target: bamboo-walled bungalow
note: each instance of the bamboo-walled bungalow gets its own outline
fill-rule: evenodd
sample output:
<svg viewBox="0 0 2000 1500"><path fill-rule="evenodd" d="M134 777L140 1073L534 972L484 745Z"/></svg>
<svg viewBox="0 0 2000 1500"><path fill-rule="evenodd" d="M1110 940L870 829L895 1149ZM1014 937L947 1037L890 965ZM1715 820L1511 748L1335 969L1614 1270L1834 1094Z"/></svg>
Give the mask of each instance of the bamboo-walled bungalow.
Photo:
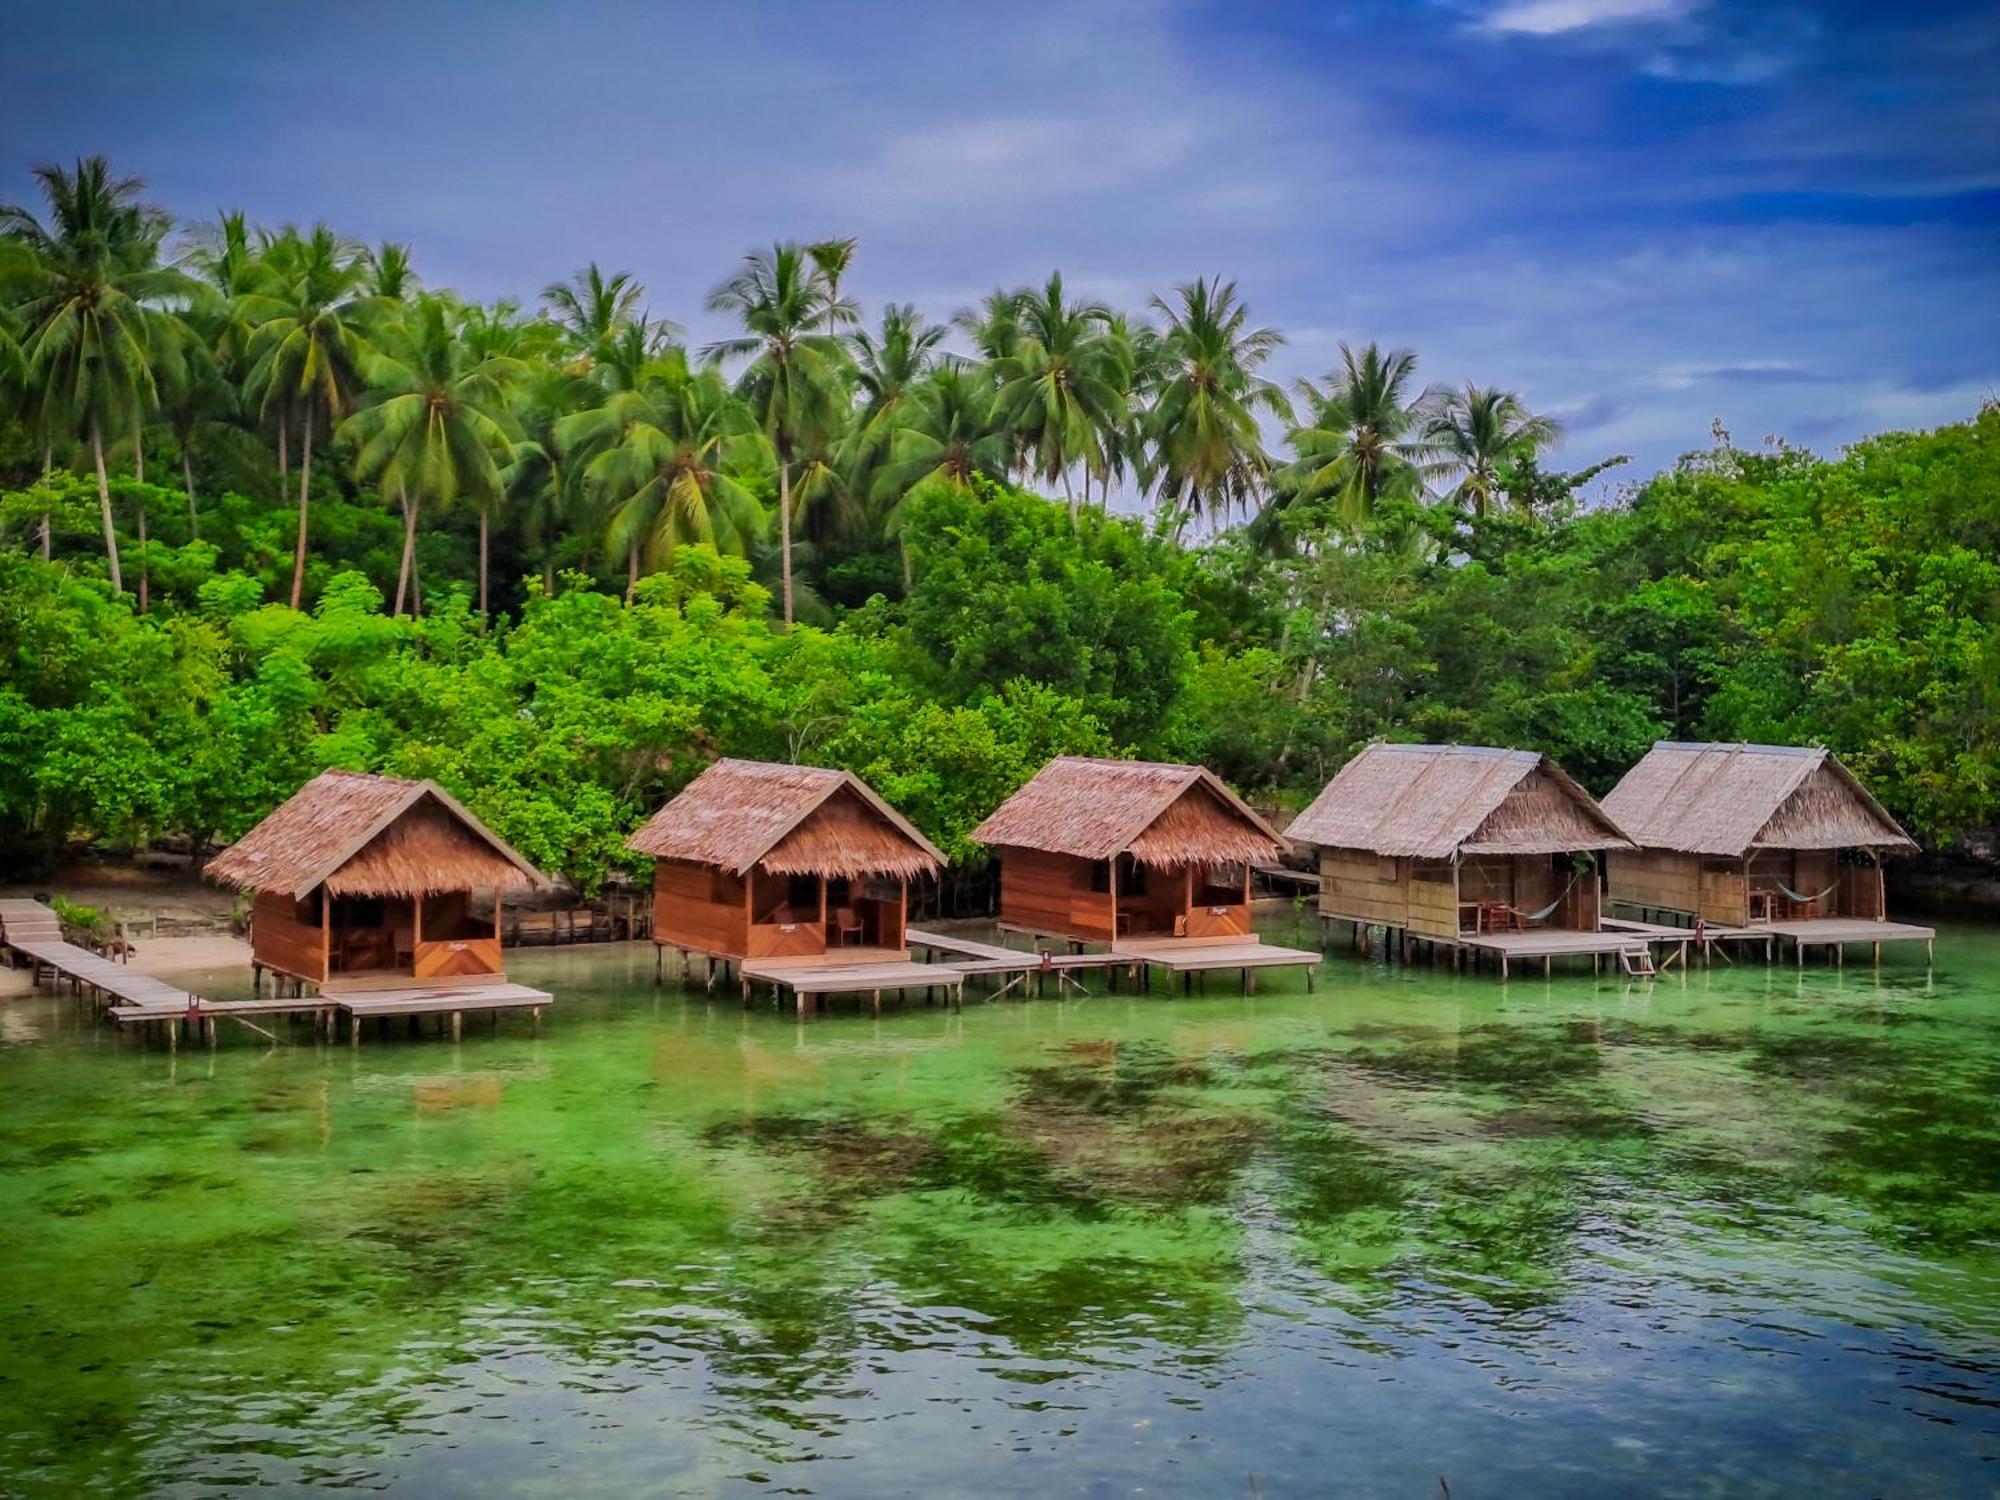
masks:
<svg viewBox="0 0 2000 1500"><path fill-rule="evenodd" d="M1597 935L1601 919L1597 855L1631 846L1613 819L1551 759L1536 752L1477 747L1374 743L1353 757L1287 829L1290 839L1319 847L1321 917L1353 923L1358 935L1375 926L1400 935L1407 953L1412 939L1449 947L1472 946L1548 957L1553 953L1618 952L1620 942L1551 944L1554 934Z"/></svg>
<svg viewBox="0 0 2000 1500"><path fill-rule="evenodd" d="M1229 939L1251 943L1250 866L1275 860L1285 848L1284 838L1212 773L1194 766L1064 757L1051 761L970 834L995 854L999 865L999 918L1003 929L1109 944L1132 939Z"/></svg>
<svg viewBox="0 0 2000 1500"><path fill-rule="evenodd" d="M877 963L907 957L908 887L913 880L936 877L945 862L939 850L859 778L846 771L725 759L711 764L628 840L628 847L655 860L653 940L657 946L729 961L820 958L828 961Z"/></svg>
<svg viewBox="0 0 2000 1500"><path fill-rule="evenodd" d="M1725 928L1838 920L1883 921L1887 916L1882 856L1916 850L1915 843L1847 768L1825 748L1664 741L1655 744L1606 797L1604 805L1638 847L1609 860L1608 897L1615 904Z"/></svg>
<svg viewBox="0 0 2000 1500"><path fill-rule="evenodd" d="M255 974L285 975L324 994L396 984L499 980L504 976L501 936L502 905L506 896L551 887L549 879L433 782L332 770L319 774L239 840L210 860L204 873L217 883L253 893L250 934ZM480 897L490 901L491 912L479 910Z"/></svg>

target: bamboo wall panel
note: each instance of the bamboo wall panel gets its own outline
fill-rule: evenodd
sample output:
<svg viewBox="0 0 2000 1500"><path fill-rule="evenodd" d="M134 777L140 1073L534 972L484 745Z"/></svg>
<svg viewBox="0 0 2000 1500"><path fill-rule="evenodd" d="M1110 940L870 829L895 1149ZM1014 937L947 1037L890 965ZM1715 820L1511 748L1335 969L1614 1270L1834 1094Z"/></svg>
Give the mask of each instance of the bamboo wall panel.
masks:
<svg viewBox="0 0 2000 1500"><path fill-rule="evenodd" d="M747 955L749 922L743 883L720 878L707 867L665 859L655 861L654 918L654 942L720 957L742 958ZM734 891L733 901L714 899L722 891Z"/></svg>
<svg viewBox="0 0 2000 1500"><path fill-rule="evenodd" d="M1649 850L1645 851L1616 851L1608 854L1608 886L1611 899L1642 908L1695 914L1701 906L1701 859L1697 856L1669 851Z"/></svg>
<svg viewBox="0 0 2000 1500"><path fill-rule="evenodd" d="M503 972L501 945L496 937L460 938L418 942L415 948L414 975L421 979L475 975L497 975Z"/></svg>
<svg viewBox="0 0 2000 1500"><path fill-rule="evenodd" d="M1444 861L1411 861L1406 891L1408 904L1408 930L1415 935L1448 939L1456 937L1460 931L1459 896L1451 865Z"/></svg>
<svg viewBox="0 0 2000 1500"><path fill-rule="evenodd" d="M1739 862L1727 860L1705 859L1700 862L1698 915L1703 921L1720 925L1741 926L1749 921L1749 883Z"/></svg>
<svg viewBox="0 0 2000 1500"><path fill-rule="evenodd" d="M319 926L309 926L297 920L294 900L288 896L258 892L253 901L251 934L254 961L265 968L289 974L318 983L326 979L325 935Z"/></svg>
<svg viewBox="0 0 2000 1500"><path fill-rule="evenodd" d="M1379 859L1372 854L1356 851L1322 849L1320 911L1338 918L1395 927L1408 927L1410 917L1408 883L1404 874L1407 861Z"/></svg>

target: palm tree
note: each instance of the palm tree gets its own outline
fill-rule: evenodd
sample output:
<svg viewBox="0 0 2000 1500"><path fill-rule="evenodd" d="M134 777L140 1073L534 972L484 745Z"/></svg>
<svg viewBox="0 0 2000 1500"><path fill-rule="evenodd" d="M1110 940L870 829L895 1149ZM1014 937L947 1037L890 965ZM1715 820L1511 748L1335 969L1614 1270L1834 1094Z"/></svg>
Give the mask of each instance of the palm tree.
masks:
<svg viewBox="0 0 2000 1500"><path fill-rule="evenodd" d="M678 349L650 366L634 389L612 392L602 405L568 417L555 424L560 451L588 456L583 480L607 507L606 548L627 561L629 601L643 564L655 570L682 544L704 541L726 552L747 556L763 525L765 513L746 481L770 466L772 451L752 411L732 394L715 369L692 371Z"/></svg>
<svg viewBox="0 0 2000 1500"><path fill-rule="evenodd" d="M740 272L710 295L710 310L734 313L746 331L741 336L716 342L704 352L720 357L751 356L751 362L737 381L737 393L749 404L771 444L778 466L783 617L788 626L795 618L792 549L793 465L803 451L840 424L844 353L835 330L858 321L853 304L841 298L809 252L793 242L747 256Z"/></svg>
<svg viewBox="0 0 2000 1500"><path fill-rule="evenodd" d="M558 532L577 508L579 467L568 462L556 435L562 421L587 407L602 394L588 380L561 368L531 366L529 373L511 388L520 436L502 473L506 498L515 509L523 536L542 555L545 591L554 592Z"/></svg>
<svg viewBox="0 0 2000 1500"><path fill-rule="evenodd" d="M1156 297L1152 304L1168 321L1161 347L1163 379L1145 425L1154 450L1161 495L1172 497L1177 528L1198 510L1223 515L1235 504L1247 501L1268 475L1270 465L1256 424L1257 409L1288 418L1291 410L1279 388L1254 373L1284 340L1273 328L1247 328L1247 313L1232 282L1199 279L1178 288L1174 304Z"/></svg>
<svg viewBox="0 0 2000 1500"><path fill-rule="evenodd" d="M423 503L448 504L464 498L479 507L481 519L479 597L482 620L488 615L486 516L505 488L501 466L509 459L514 426L504 395L509 382L522 372L519 362L507 357L477 354L459 334L451 302L433 294L418 294L405 323L384 340L385 348L367 355L368 393L364 404L343 424L339 434L356 445L355 472L403 502L405 532L395 611L400 614L411 577L418 517Z"/></svg>
<svg viewBox="0 0 2000 1500"><path fill-rule="evenodd" d="M347 412L361 383L360 366L368 351L362 331L373 309L365 293L369 266L367 259L322 223L306 237L294 237L272 261L272 273L239 301L244 317L252 325L246 393L267 413L275 411L281 421L295 405L302 429L297 535L290 603L295 610L301 604L308 537L312 449L315 432L323 420L329 431Z"/></svg>
<svg viewBox="0 0 2000 1500"><path fill-rule="evenodd" d="M114 593L123 592L122 573L105 461L105 432L132 430L154 399L153 359L162 346L164 319L159 304L185 295L186 281L178 272L157 265L157 250L169 223L165 215L138 202L141 180L114 178L104 156L79 159L73 172L47 165L34 169L50 216L46 226L24 207L0 206L0 237L11 244L5 275L14 292L14 315L20 322L23 380L44 433L81 433L89 443L97 478L109 577Z"/></svg>
<svg viewBox="0 0 2000 1500"><path fill-rule="evenodd" d="M999 416L1018 434L1038 473L1049 483L1062 482L1073 522L1080 512L1069 471L1077 465L1109 476L1110 452L1128 417L1129 352L1104 332L1113 315L1102 302L1067 302L1060 273L1053 273L1042 291L1023 293L1018 302L1018 335L1012 353L997 361Z"/></svg>
<svg viewBox="0 0 2000 1500"><path fill-rule="evenodd" d="M876 470L870 496L877 506L883 536L901 537L905 499L921 486L941 483L956 489L969 489L976 477L1003 483L1014 457L1009 437L995 419L995 392L979 370L948 364L932 372L898 408L899 425L890 439L887 460ZM911 579L907 548L901 549L905 583Z"/></svg>
<svg viewBox="0 0 2000 1500"><path fill-rule="evenodd" d="M420 284L412 266L409 248L405 245L385 241L376 249L366 252L369 295L379 302L393 304L406 302L419 288Z"/></svg>
<svg viewBox="0 0 2000 1500"><path fill-rule="evenodd" d="M837 305L840 301L840 284L852 264L858 245L857 238L847 237L813 242L807 246L807 250L827 284L831 302Z"/></svg>
<svg viewBox="0 0 2000 1500"><path fill-rule="evenodd" d="M567 281L547 284L540 295L543 305L566 334L586 368L598 361L612 341L631 323L645 321L638 308L645 289L629 272L617 271L607 277L594 260Z"/></svg>
<svg viewBox="0 0 2000 1500"><path fill-rule="evenodd" d="M1435 449L1428 467L1431 474L1458 481L1446 499L1483 518L1502 487L1506 468L1515 460L1535 458L1558 439L1561 429L1553 419L1531 414L1513 392L1469 385L1442 398L1436 411L1424 426L1424 437Z"/></svg>
<svg viewBox="0 0 2000 1500"><path fill-rule="evenodd" d="M860 329L847 337L853 360L853 378L861 400L852 420L843 461L860 493L872 490L871 470L882 459L917 388L934 365L937 349L948 330L923 319L914 306L891 304L885 307L879 336Z"/></svg>
<svg viewBox="0 0 2000 1500"><path fill-rule="evenodd" d="M158 411L179 447L191 537L199 538L199 521L193 467L193 448L198 437L209 432L234 432L239 439L249 440L248 435L228 425L240 410L236 387L227 379L218 360L207 328L191 323L183 331L184 346L175 360L163 363L157 372Z"/></svg>
<svg viewBox="0 0 2000 1500"><path fill-rule="evenodd" d="M1415 499L1422 494L1426 448L1413 432L1426 418L1433 399L1428 391L1411 398L1408 390L1415 377L1416 356L1408 350L1384 351L1372 341L1357 351L1342 341L1340 366L1319 385L1301 380L1296 388L1311 411L1308 420L1287 434L1296 456L1287 473L1286 502L1330 498L1350 526L1366 521L1381 498L1399 496Z"/></svg>

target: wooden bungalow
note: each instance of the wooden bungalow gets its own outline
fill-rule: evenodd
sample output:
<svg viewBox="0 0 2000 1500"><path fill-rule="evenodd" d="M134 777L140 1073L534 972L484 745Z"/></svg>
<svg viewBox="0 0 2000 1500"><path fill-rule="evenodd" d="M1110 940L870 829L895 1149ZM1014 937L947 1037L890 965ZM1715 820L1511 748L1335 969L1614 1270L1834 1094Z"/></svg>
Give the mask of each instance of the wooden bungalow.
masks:
<svg viewBox="0 0 2000 1500"><path fill-rule="evenodd" d="M1623 941L1561 941L1561 934L1597 935L1601 927L1597 853L1631 847L1611 817L1551 759L1536 752L1474 747L1374 743L1352 758L1287 829L1290 839L1320 847L1320 915L1401 933L1407 948L1411 939L1539 956L1619 951Z"/></svg>
<svg viewBox="0 0 2000 1500"><path fill-rule="evenodd" d="M316 777L205 867L209 879L254 893L250 930L254 967L318 986L323 994L412 983L502 979L501 904L506 895L550 886L546 877L437 785L424 781L329 770ZM491 898L490 913L475 908L478 896Z"/></svg>
<svg viewBox="0 0 2000 1500"><path fill-rule="evenodd" d="M939 850L858 777L844 771L726 759L713 763L628 840L628 847L655 860L653 939L657 946L732 961L809 960L879 964L907 959L908 885L913 879L938 875L945 861Z"/></svg>
<svg viewBox="0 0 2000 1500"><path fill-rule="evenodd" d="M1250 866L1277 859L1285 839L1212 773L1199 767L1065 757L1053 760L971 833L999 857L1000 925L1036 935L1111 943L1133 940L1222 939L1251 942Z"/></svg>
<svg viewBox="0 0 2000 1500"><path fill-rule="evenodd" d="M1625 775L1603 804L1638 846L1611 859L1607 894L1614 903L1726 928L1841 920L1882 921L1887 916L1882 854L1915 851L1915 843L1840 761L1824 748L1662 741Z"/></svg>

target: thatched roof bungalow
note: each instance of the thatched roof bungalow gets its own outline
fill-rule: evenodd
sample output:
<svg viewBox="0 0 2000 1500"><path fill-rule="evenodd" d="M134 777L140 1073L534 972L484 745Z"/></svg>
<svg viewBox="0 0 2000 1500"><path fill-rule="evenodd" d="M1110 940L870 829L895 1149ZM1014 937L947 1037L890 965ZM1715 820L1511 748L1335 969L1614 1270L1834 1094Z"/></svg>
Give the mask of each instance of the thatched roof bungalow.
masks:
<svg viewBox="0 0 2000 1500"><path fill-rule="evenodd" d="M1283 837L1214 775L1201 767L1072 757L1055 758L970 834L973 840L995 851L1000 863L1000 923L1017 931L1107 942L1126 937L1250 938L1249 866L1276 859L1285 847Z"/></svg>
<svg viewBox="0 0 2000 1500"><path fill-rule="evenodd" d="M732 960L819 956L873 959L906 954L908 884L939 873L945 861L940 851L861 779L846 771L725 759L709 766L632 836L627 847L655 858L654 941L658 945Z"/></svg>
<svg viewBox="0 0 2000 1500"><path fill-rule="evenodd" d="M1321 915L1452 943L1465 934L1544 927L1597 932L1600 918L1596 853L1631 846L1612 818L1551 759L1536 752L1477 747L1374 743L1353 757L1286 830L1291 840L1320 846Z"/></svg>
<svg viewBox="0 0 2000 1500"><path fill-rule="evenodd" d="M332 770L319 774L239 840L210 860L204 873L220 884L253 892L251 938L254 966L324 986L341 980L403 975L426 980L503 973L500 938L501 901L506 895L549 888L551 881L433 782ZM474 915L474 894L491 893L491 919Z"/></svg>
<svg viewBox="0 0 2000 1500"><path fill-rule="evenodd" d="M1886 915L1881 855L1915 850L1915 843L1841 762L1825 748L1661 741L1625 775L1605 800L1605 807L1631 835L1638 850L1612 859L1608 885L1610 900L1646 911L1669 912L1724 926L1830 917L1880 919Z"/></svg>

